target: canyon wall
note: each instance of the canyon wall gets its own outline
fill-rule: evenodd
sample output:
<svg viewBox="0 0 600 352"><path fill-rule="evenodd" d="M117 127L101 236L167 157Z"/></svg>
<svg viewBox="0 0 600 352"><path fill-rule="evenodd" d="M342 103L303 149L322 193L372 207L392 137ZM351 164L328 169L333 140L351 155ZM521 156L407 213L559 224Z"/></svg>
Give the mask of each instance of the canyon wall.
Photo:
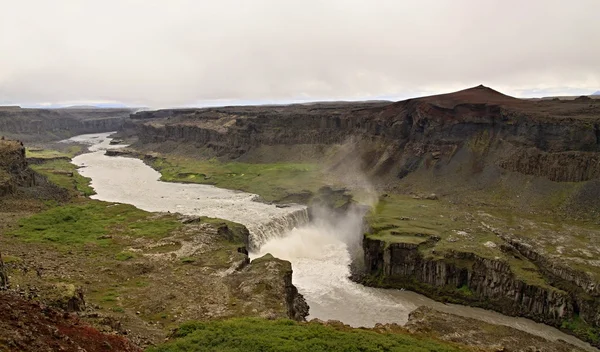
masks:
<svg viewBox="0 0 600 352"><path fill-rule="evenodd" d="M582 273L553 263L517 241L508 242L503 251L524 255L538 266L546 276L544 283L537 281L527 282L517 278L509 264L500 259L484 258L470 252L446 252L442 258L427 257L419 249L428 246L427 242L419 245L408 243L390 243L365 236L363 242L365 269L366 276L360 280L364 284L377 287L410 289L436 299L477 306L498 311L508 315L527 317L536 321L559 327L566 321L581 318L591 326L600 326L600 311L598 288ZM587 336L578 336L597 345L599 341L593 341Z"/></svg>
<svg viewBox="0 0 600 352"><path fill-rule="evenodd" d="M374 175L388 174L401 178L413 171L427 159L450 160L460 148L468 148L472 154L483 156L485 161L511 171L548 178L557 181L585 181L600 177L598 153L600 149L600 101L528 101L509 97L485 87L480 86L463 91L442 95L408 100L395 103L347 103L254 107L232 107L200 109L147 111L133 114L127 123L128 127L137 131L140 145L169 142L181 142L212 150L216 156L235 159L251 154L253 149L269 146L338 145L352 139L360 141L362 145L356 156L361 158L364 168Z"/></svg>
<svg viewBox="0 0 600 352"><path fill-rule="evenodd" d="M35 141L48 141L64 139L79 134L115 131L121 128L132 110L126 109L98 109L94 108L76 109L24 109L17 107L0 107L0 134L28 142Z"/></svg>

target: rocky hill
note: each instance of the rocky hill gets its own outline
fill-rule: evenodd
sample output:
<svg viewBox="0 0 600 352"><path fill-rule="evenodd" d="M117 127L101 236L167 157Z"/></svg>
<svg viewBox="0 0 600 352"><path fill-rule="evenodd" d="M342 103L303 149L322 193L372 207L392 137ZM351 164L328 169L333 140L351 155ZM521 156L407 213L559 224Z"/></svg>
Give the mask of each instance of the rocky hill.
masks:
<svg viewBox="0 0 600 352"><path fill-rule="evenodd" d="M597 238L600 215L600 101L584 97L571 100L523 100L508 96L483 85L457 92L390 103L347 103L256 107L242 107L149 111L136 114L124 125L128 133L138 135L139 141L132 147L146 152L154 151L168 159L170 154L187 157L258 163L306 162L325 166L339 180L349 173L362 173L382 196L369 223L372 228L362 244L367 277L360 282L379 287L407 288L439 299L486 307L512 315L524 316L566 329L595 344L600 318L598 304L598 265L594 258L600 249ZM395 197L400 192L421 199L420 194L438 194L443 201L430 203ZM195 172L204 175L205 169L199 168Z"/></svg>
<svg viewBox="0 0 600 352"><path fill-rule="evenodd" d="M78 134L106 132L118 130L130 113L129 109L72 108L58 109L30 109L11 106L6 107L0 107L0 135L6 136L25 141L33 141L37 142L64 139Z"/></svg>
<svg viewBox="0 0 600 352"><path fill-rule="evenodd" d="M25 149L21 142L9 140L0 140L0 197L14 192L18 186L32 186L35 182L34 174L29 168L25 156Z"/></svg>

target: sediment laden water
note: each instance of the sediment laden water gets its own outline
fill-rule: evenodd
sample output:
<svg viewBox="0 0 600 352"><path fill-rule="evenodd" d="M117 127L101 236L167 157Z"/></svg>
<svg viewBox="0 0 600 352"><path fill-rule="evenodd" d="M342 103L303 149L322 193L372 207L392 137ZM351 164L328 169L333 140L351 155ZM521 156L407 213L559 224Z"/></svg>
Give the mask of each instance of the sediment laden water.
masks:
<svg viewBox="0 0 600 352"><path fill-rule="evenodd" d="M92 152L78 156L72 160L76 165L81 166L80 173L92 179L91 185L97 193L93 198L108 201L127 203L148 211L178 212L183 214L208 216L226 219L244 224L251 233L251 257L258 257L268 253L291 262L294 271L293 282L306 299L310 307L310 318L339 320L349 325L370 327L377 323L406 323L409 313L422 304L441 311L478 319L491 323L510 326L552 340L561 339L590 351L598 351L589 345L554 328L522 318L510 317L494 312L472 307L439 303L413 292L365 287L349 280L351 257L350 252L360 247L362 236L362 212L350 213L345 216L331 216L325 213L316 216L315 220L308 224L307 208L298 205L282 208L258 202L255 195L242 192L237 192L206 185L169 183L158 181L161 175L138 159L104 156L104 150L115 147L109 145L109 133L78 136L71 140L90 144Z"/></svg>
<svg viewBox="0 0 600 352"><path fill-rule="evenodd" d="M252 224L247 227L251 235L250 238L250 251L257 251L266 243L274 239L286 236L291 230L305 226L309 223L308 208L303 208L301 209L295 210L280 216L275 217L266 222Z"/></svg>
<svg viewBox="0 0 600 352"><path fill-rule="evenodd" d="M90 144L90 153L79 155L73 159L73 163L82 167L78 170L83 176L92 178L91 185L97 193L92 198L101 200L132 204L143 210L163 212L177 212L187 215L200 215L225 219L246 225L251 233L250 241L259 247L265 239L280 236L292 229L307 222L306 207L294 204L283 208L257 201L259 197L254 194L223 189L208 185L159 182L160 174L138 159L121 157L111 157L104 155L106 149L124 147L110 145L109 133L75 136L72 141Z"/></svg>

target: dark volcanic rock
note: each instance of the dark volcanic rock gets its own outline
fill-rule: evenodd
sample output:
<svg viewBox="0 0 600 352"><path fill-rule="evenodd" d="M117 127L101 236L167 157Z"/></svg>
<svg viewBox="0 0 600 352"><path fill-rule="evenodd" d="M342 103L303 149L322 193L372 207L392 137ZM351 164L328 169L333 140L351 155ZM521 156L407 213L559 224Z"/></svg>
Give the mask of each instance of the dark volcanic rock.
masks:
<svg viewBox="0 0 600 352"><path fill-rule="evenodd" d="M35 179L33 171L28 168L28 164L25 155L25 148L21 142L2 139L4 140L0 140L0 197L12 193L20 186L24 187L33 186L35 183Z"/></svg>
<svg viewBox="0 0 600 352"><path fill-rule="evenodd" d="M577 271L554 264L540 255L528 246L506 237L509 247L504 249L524 256L536 264L550 279L551 285L532 284L517 278L512 271L509 263L502 260L483 258L469 252L449 252L442 258L427 258L418 249L429 244L387 243L381 240L365 237L363 243L366 277L361 280L365 284L380 287L409 289L437 299L478 306L498 311L508 315L528 317L536 321L559 327L567 320L580 317L593 326L600 325L599 289L589 278ZM597 344L584 335L580 337Z"/></svg>
<svg viewBox="0 0 600 352"><path fill-rule="evenodd" d="M45 141L65 139L79 134L107 132L119 130L130 113L130 109L103 109L95 108L73 109L22 109L0 107L0 135L6 135L26 141Z"/></svg>
<svg viewBox="0 0 600 352"><path fill-rule="evenodd" d="M386 287L409 288L428 295L435 294L440 296L457 297L462 301L500 311L506 314L524 316L553 325L558 325L566 318L574 314L573 302L567 293L550 287L541 287L528 284L515 278L508 263L479 257L472 253L453 253L442 259L427 259L418 250L419 245L404 243L393 243L387 244L383 241L365 238L363 244L365 255L365 267L369 275L379 276ZM463 287L468 288L470 294L459 297L457 289Z"/></svg>
<svg viewBox="0 0 600 352"><path fill-rule="evenodd" d="M175 110L146 111L133 114L130 127L136 128L141 144L172 142L184 142L212 151L214 155L238 158L257 148L286 146L342 144L350 138L356 138L362 145L353 156L362 160L364 168L374 175L389 174L402 177L420 167L427 158L439 161L452 160L457 150L466 149L472 155L480 155L484 162L502 166L512 171L545 177L558 181L583 181L598 177L598 154L600 147L600 103L573 100L567 104L553 101L531 101L512 98L481 85L464 91L391 103L347 103L258 107L233 107ZM589 166L589 171L575 171L582 166Z"/></svg>

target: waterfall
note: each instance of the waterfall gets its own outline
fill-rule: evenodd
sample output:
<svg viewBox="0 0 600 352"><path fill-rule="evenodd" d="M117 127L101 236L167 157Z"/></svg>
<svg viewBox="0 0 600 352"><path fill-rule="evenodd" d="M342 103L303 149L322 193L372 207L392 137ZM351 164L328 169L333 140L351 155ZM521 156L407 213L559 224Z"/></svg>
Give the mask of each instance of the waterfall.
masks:
<svg viewBox="0 0 600 352"><path fill-rule="evenodd" d="M300 227L309 223L308 209L304 206L302 209L298 209L286 214L280 215L273 218L266 222L258 224L252 224L247 226L250 233L249 244L249 251L258 251L263 244L274 238L279 238L284 236L288 232L296 228Z"/></svg>

